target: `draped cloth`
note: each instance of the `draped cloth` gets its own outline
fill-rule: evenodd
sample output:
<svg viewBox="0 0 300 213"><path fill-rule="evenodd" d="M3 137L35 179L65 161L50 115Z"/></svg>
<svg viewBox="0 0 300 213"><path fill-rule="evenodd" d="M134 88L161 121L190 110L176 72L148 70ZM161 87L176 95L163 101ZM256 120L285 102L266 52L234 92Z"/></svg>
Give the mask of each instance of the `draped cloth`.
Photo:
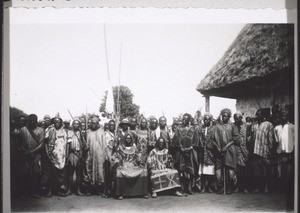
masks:
<svg viewBox="0 0 300 213"><path fill-rule="evenodd" d="M67 154L67 144L71 142L71 138L69 138L69 136L66 130L62 127L61 128L57 130L55 128L54 130L49 132L49 146L52 148L49 148L53 150L49 153L50 160L57 169L62 169L65 167Z"/></svg>
<svg viewBox="0 0 300 213"><path fill-rule="evenodd" d="M112 156L114 151L116 147L116 142L117 144L115 134L109 131L108 130L105 134L105 143L107 147L107 156L109 161L111 161Z"/></svg>
<svg viewBox="0 0 300 213"><path fill-rule="evenodd" d="M191 147L198 147L199 145L199 136L198 131L196 131L194 127L190 126L192 127L181 127L177 128L175 133L174 140L174 145L183 150L180 154L179 161L179 171L185 173L193 175L195 175L196 171L195 170L196 166L198 163L197 154L195 150Z"/></svg>
<svg viewBox="0 0 300 213"><path fill-rule="evenodd" d="M236 146L238 157L238 162L237 162L239 166L243 166L243 167L247 166L248 161L248 157L249 153L247 146L247 125L245 122L241 122L243 123L239 126L235 124L234 125L235 129L236 127L239 134L239 142Z"/></svg>
<svg viewBox="0 0 300 213"><path fill-rule="evenodd" d="M50 128L48 137L49 139L48 143L46 145L49 158L49 168L43 171L45 172L43 179L44 178L48 180L44 182L46 182L50 181L55 192L56 191L60 191L62 186L66 186L67 182L67 173L66 166L68 151L68 143L71 143L71 138L68 136L70 136L66 130L62 127L60 129Z"/></svg>
<svg viewBox="0 0 300 213"><path fill-rule="evenodd" d="M84 140L80 132L81 131L70 131L70 135L71 139L68 160L69 164L74 167L77 167L82 165L83 155L83 150L87 147L85 147L86 145Z"/></svg>
<svg viewBox="0 0 300 213"><path fill-rule="evenodd" d="M213 138L216 154L216 169L220 169L222 165L225 165L233 169L237 169L237 165L238 157L236 147L234 144L230 145L224 152L222 156L222 151L221 151L226 145L235 140L239 137L239 135L236 128L235 129L232 123L228 123L226 124L216 124L215 128L214 129Z"/></svg>
<svg viewBox="0 0 300 213"><path fill-rule="evenodd" d="M275 142L278 143L277 152L279 154L284 151L286 153L290 153L294 150L295 140L294 125L289 123L287 123L283 125L277 125L274 130L275 138Z"/></svg>
<svg viewBox="0 0 300 213"><path fill-rule="evenodd" d="M157 148L152 150L149 154L147 161L151 176L151 183L153 192L158 192L180 187L181 187L179 180L179 178L178 171L174 169L173 161L172 156L168 153L168 149L158 150Z"/></svg>
<svg viewBox="0 0 300 213"><path fill-rule="evenodd" d="M271 151L273 145L274 129L273 125L269 122L265 121L259 124L255 124L253 127L254 149L253 170L254 177L255 176L261 176L265 177L269 174L268 173L270 167Z"/></svg>
<svg viewBox="0 0 300 213"><path fill-rule="evenodd" d="M139 129L136 131L138 139L137 146L137 148L141 156L141 160L144 162L146 162L148 155L148 149L149 135L149 131L147 130L141 130Z"/></svg>
<svg viewBox="0 0 300 213"><path fill-rule="evenodd" d="M255 124L253 128L254 129L253 133L254 137L254 154L258 155L264 158L267 158L270 153L271 148L272 150L273 145L274 129L273 125L269 122L267 121L265 121L260 124Z"/></svg>
<svg viewBox="0 0 300 213"><path fill-rule="evenodd" d="M198 160L200 161L199 169L199 174L212 175L214 174L215 166L214 167L215 161L215 157L213 151L213 140L212 142L213 133L214 129L213 126L209 126L209 127L202 126L200 130L201 138L201 145L203 148L203 158Z"/></svg>
<svg viewBox="0 0 300 213"><path fill-rule="evenodd" d="M37 137L34 137L39 141L36 141L30 133L27 127L24 127L20 129L21 138L21 142L20 146L22 151L26 151L31 151L38 147L38 146L42 141L44 138L44 131L42 128L38 127L32 130L33 134ZM23 152L21 153L20 162L20 170L23 172L35 172L33 173L41 172L41 155L38 153L31 157L25 157L24 153Z"/></svg>
<svg viewBox="0 0 300 213"><path fill-rule="evenodd" d="M87 145L89 149L87 158L86 163L87 171L89 179L90 180L92 185L95 185L100 184L104 182L104 163L107 157L107 148L105 140L105 134L103 128L96 129L98 130L92 131L92 130L88 132L87 137Z"/></svg>
<svg viewBox="0 0 300 213"><path fill-rule="evenodd" d="M136 196L147 195L148 191L148 173L146 165L142 163L139 152L135 145L130 147L126 147L123 145L119 145L113 157L113 166L116 170L114 176L115 196Z"/></svg>

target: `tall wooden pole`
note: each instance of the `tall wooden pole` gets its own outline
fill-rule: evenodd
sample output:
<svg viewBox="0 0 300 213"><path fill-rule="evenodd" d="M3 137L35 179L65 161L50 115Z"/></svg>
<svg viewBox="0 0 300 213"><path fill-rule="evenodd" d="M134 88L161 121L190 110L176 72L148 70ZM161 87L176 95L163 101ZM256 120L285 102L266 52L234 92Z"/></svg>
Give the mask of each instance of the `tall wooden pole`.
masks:
<svg viewBox="0 0 300 213"><path fill-rule="evenodd" d="M210 112L210 96L205 96L205 112Z"/></svg>

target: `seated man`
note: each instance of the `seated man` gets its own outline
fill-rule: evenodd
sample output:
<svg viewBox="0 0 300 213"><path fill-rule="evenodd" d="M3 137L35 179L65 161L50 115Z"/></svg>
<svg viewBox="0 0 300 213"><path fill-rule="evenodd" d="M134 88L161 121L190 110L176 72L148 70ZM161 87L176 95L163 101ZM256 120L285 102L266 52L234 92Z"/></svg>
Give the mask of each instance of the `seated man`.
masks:
<svg viewBox="0 0 300 213"><path fill-rule="evenodd" d="M144 198L148 198L148 182L147 169L145 164L141 161L139 152L133 142L133 137L131 132L126 134L124 143L121 143L117 148L112 158L113 171L114 183L114 191L119 200L123 200L123 196L144 196Z"/></svg>
<svg viewBox="0 0 300 213"><path fill-rule="evenodd" d="M177 189L181 187L179 179L178 171L174 167L173 160L166 147L166 142L163 137L159 137L156 143L156 148L152 150L149 154L147 161L149 168L151 176L151 188L152 198L157 198L157 192L159 192L172 189L177 196L183 196Z"/></svg>

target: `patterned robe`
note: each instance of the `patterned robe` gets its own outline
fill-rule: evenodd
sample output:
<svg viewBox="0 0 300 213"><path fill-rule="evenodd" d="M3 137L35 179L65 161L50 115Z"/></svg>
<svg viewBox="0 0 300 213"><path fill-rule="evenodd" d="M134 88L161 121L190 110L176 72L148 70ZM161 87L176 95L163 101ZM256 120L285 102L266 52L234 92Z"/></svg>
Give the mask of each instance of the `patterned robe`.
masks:
<svg viewBox="0 0 300 213"><path fill-rule="evenodd" d="M96 185L100 184L104 182L104 163L107 157L107 146L106 146L104 130L102 128L98 128L98 129L94 131L92 130L88 132L87 137L87 146L89 147L88 156L86 162L87 172L92 185Z"/></svg>
<svg viewBox="0 0 300 213"><path fill-rule="evenodd" d="M71 141L69 149L68 163L69 162L71 166L76 167L82 164L83 156L83 151L86 147L86 143L80 131L69 131L70 137L71 137Z"/></svg>
<svg viewBox="0 0 300 213"><path fill-rule="evenodd" d="M123 145L119 145L113 157L113 164L116 169L114 182L115 188L115 195L120 196L131 196L146 195L148 192L148 179L147 174L148 174L146 165L141 161L140 155L135 145L130 147L126 147Z"/></svg>
<svg viewBox="0 0 300 213"><path fill-rule="evenodd" d="M139 129L135 132L137 132L138 141L137 144L137 148L141 156L141 160L144 162L146 162L148 154L148 148L149 136L149 132L146 128L146 130L141 130Z"/></svg>
<svg viewBox="0 0 300 213"><path fill-rule="evenodd" d="M173 161L172 156L168 153L168 149L159 150L158 148L154 149L150 152L147 160L148 166L151 172L151 183L153 191L154 192L158 192L171 189L174 188L181 187L179 180L179 178L178 171L174 169Z"/></svg>
<svg viewBox="0 0 300 213"><path fill-rule="evenodd" d="M244 167L247 165L248 161L248 156L249 152L247 146L247 126L245 122L242 122L241 126L236 126L238 125L234 124L234 127L238 129L237 130L239 134L239 141L238 145L236 145L237 152L238 156L238 160L237 164Z"/></svg>
<svg viewBox="0 0 300 213"><path fill-rule="evenodd" d="M62 169L65 167L67 155L68 155L67 144L71 142L71 138L63 127L61 127L61 128L57 130L53 128L50 132L49 130L49 145L48 143L49 149L47 150L51 151L49 153L50 160L57 169Z"/></svg>
<svg viewBox="0 0 300 213"><path fill-rule="evenodd" d="M254 176L261 176L266 177L268 174L268 167L270 167L270 161L272 157L271 154L271 149L273 148L274 136L274 129L273 125L269 122L265 121L259 124L258 123L253 126L254 151L253 164Z"/></svg>
<svg viewBox="0 0 300 213"><path fill-rule="evenodd" d="M212 174L214 173L215 155L214 157L213 146L213 140L214 126L204 127L206 126L201 126L201 130L200 128L201 134L201 145L203 148L203 159L201 159L200 163L199 174Z"/></svg>

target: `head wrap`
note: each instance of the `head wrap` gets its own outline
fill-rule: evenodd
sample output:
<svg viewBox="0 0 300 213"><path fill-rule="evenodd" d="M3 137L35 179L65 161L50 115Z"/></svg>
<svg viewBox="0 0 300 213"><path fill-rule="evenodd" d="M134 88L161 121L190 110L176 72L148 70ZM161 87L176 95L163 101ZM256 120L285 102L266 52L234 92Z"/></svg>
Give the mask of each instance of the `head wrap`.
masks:
<svg viewBox="0 0 300 213"><path fill-rule="evenodd" d="M129 123L128 119L124 118L126 119L124 119L120 122L119 126L121 126L125 124L129 125Z"/></svg>
<svg viewBox="0 0 300 213"><path fill-rule="evenodd" d="M205 112L203 116L204 117L205 116L209 116L207 117L212 118L213 117L211 113L207 112Z"/></svg>
<svg viewBox="0 0 300 213"><path fill-rule="evenodd" d="M244 116L242 115L244 114L239 111L237 111L233 114L236 115Z"/></svg>
<svg viewBox="0 0 300 213"><path fill-rule="evenodd" d="M221 110L220 114L227 113L230 118L231 116L231 110L227 108L225 108Z"/></svg>
<svg viewBox="0 0 300 213"><path fill-rule="evenodd" d="M100 120L97 116L93 116L91 119L92 122L99 122Z"/></svg>
<svg viewBox="0 0 300 213"><path fill-rule="evenodd" d="M48 115L45 115L44 118L44 120L49 119L50 119L52 118Z"/></svg>
<svg viewBox="0 0 300 213"><path fill-rule="evenodd" d="M77 122L81 123L80 119L76 117L75 119L74 117L74 119L72 123L72 125L75 121L79 121Z"/></svg>

